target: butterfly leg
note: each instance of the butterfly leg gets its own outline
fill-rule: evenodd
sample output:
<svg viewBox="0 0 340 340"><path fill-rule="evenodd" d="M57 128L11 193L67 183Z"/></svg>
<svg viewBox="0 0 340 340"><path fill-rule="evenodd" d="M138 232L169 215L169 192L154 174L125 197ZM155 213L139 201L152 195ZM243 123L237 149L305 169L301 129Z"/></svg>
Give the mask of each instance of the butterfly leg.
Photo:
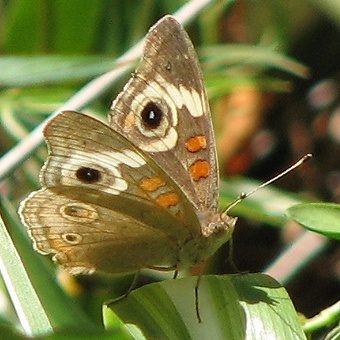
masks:
<svg viewBox="0 0 340 340"><path fill-rule="evenodd" d="M108 306L117 302L127 297L136 286L137 283L140 275L140 270L138 270L135 274L133 279L128 289L125 294L121 295L116 298L109 300L106 302L104 303Z"/></svg>
<svg viewBox="0 0 340 340"><path fill-rule="evenodd" d="M230 270L235 273L240 273L240 271L237 267L234 260L234 247L233 238L231 235L231 237L228 241L228 248L229 246L228 253L227 262L230 267Z"/></svg>
<svg viewBox="0 0 340 340"><path fill-rule="evenodd" d="M138 270L134 276L134 277L129 288L125 294L124 293L123 298L128 296L133 289L135 288L139 278L140 274L140 270Z"/></svg>
<svg viewBox="0 0 340 340"><path fill-rule="evenodd" d="M197 278L195 287L194 292L195 290L195 305L196 315L199 323L203 322L202 321L199 310L199 298L198 293L199 285L201 280L201 276L200 274Z"/></svg>

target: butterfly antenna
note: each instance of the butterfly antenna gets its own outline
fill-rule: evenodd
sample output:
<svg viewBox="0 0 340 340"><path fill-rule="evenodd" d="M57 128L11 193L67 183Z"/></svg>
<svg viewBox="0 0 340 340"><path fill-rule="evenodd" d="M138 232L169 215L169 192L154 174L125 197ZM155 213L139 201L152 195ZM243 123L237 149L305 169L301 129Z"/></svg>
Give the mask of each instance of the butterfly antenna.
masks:
<svg viewBox="0 0 340 340"><path fill-rule="evenodd" d="M314 156L311 154L307 154L301 158L296 162L285 170L280 173L276 176L263 183L247 193L241 193L234 201L229 204L223 213L224 214L228 214L229 211L238 204L246 198L252 195L260 189L264 187L281 178Z"/></svg>

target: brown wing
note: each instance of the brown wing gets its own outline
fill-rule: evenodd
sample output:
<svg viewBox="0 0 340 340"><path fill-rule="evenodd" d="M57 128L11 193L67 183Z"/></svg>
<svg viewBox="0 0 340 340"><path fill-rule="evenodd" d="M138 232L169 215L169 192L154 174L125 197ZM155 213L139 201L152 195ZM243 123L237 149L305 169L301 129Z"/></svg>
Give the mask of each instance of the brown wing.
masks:
<svg viewBox="0 0 340 340"><path fill-rule="evenodd" d="M189 239L201 237L201 227L193 207L177 186L149 156L139 150L126 139L105 124L91 117L68 110L58 115L49 122L44 132L49 148L49 155L40 175L40 179L43 189L32 194L22 203L20 211L23 221L29 229L38 250L47 253L55 253L59 263L71 268L96 268L116 272L139 269L145 266L155 266L163 263L173 265L172 261L177 255L174 246L178 249ZM143 248L146 252L145 257L131 261ZM87 215L92 216L91 208L98 220L88 220ZM106 240L105 245L106 256L101 247L102 240ZM121 263L115 263L115 258L119 253ZM72 242L77 242L78 238L83 240L71 248ZM152 248L156 249L153 256L147 251ZM136 249L125 254L123 250L132 248ZM91 262L91 256L99 256ZM105 261L100 264L102 256Z"/></svg>
<svg viewBox="0 0 340 340"><path fill-rule="evenodd" d="M25 223L29 229L29 233L34 242L35 250L45 254L54 254L54 260L73 274L88 274L96 270L113 273L133 272L146 267L161 265L170 266L176 265L176 244L165 232L150 226L137 220L99 204L95 203L88 193L83 194L81 190L71 187L66 189L61 187L50 189L42 189L29 196L21 205L21 214Z"/></svg>
<svg viewBox="0 0 340 340"><path fill-rule="evenodd" d="M139 66L133 76L113 103L110 118L110 123L113 128L123 134L140 149L149 154L159 165L178 185L198 210L205 211L209 210L216 211L218 196L218 171L217 167L215 145L209 108L201 71L195 51L187 34L179 23L172 17L166 16L157 23L150 31L146 39L143 57Z"/></svg>

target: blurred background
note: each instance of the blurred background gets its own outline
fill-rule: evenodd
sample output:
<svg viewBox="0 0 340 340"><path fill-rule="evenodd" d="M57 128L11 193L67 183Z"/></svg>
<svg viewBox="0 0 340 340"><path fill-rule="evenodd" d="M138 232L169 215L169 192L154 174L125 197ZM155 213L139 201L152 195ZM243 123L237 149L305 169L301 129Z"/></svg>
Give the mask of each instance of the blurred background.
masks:
<svg viewBox="0 0 340 340"><path fill-rule="evenodd" d="M313 159L275 184L290 197L314 202L323 201L338 203L340 199L340 2L327 0L273 1L215 1L203 12L195 16L186 28L195 45L201 61L215 126L222 179L222 202L226 204L247 188L243 178L255 179L261 182L273 176L306 153L314 153ZM143 1L123 0L57 0L53 1L41 0L0 0L0 153L6 153L88 81L100 74L117 66L114 61L144 36L149 28L163 15L176 11L186 1L148 0ZM241 271L257 272L265 270L291 244L304 232L302 228L271 211L254 211L251 203L243 202L231 213L242 217L234 234L233 249L235 265ZM320 252L285 281L285 285L298 311L310 317L340 298L340 250L338 242L327 242ZM36 153L27 156L28 160L0 182L1 197L6 197L16 210L19 202L31 191L39 187L37 175L47 153L43 145ZM88 113L105 117L114 98L128 79L128 75L84 109ZM103 280L96 284L86 277L76 281L75 295L106 288ZM227 249L221 249L222 259L211 267L213 271L221 273L229 271L226 259ZM230 179L241 179L234 188ZM260 191L254 199L261 202ZM64 280L64 273L58 276Z"/></svg>

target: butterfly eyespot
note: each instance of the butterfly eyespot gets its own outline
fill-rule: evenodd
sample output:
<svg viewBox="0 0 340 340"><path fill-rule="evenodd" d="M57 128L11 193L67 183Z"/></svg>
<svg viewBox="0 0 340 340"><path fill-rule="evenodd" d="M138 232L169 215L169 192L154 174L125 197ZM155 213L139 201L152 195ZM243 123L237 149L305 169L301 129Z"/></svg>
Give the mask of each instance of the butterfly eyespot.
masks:
<svg viewBox="0 0 340 340"><path fill-rule="evenodd" d="M149 102L144 108L141 114L141 116L144 126L150 129L154 129L159 127L162 121L163 117L163 112L161 108L157 104L153 102Z"/></svg>
<svg viewBox="0 0 340 340"><path fill-rule="evenodd" d="M61 215L62 216L66 219L71 221L75 221L79 223L86 223L95 221L98 217L98 213L96 209L92 206L91 205L79 202L75 203L70 202L61 206L59 211Z"/></svg>
<svg viewBox="0 0 340 340"><path fill-rule="evenodd" d="M94 183L98 182L101 178L101 175L99 170L87 167L80 167L76 172L76 177L81 181L85 183Z"/></svg>
<svg viewBox="0 0 340 340"><path fill-rule="evenodd" d="M76 245L74 244L79 244L82 240L82 236L76 233L64 233L66 234L62 234L62 239L69 244Z"/></svg>

